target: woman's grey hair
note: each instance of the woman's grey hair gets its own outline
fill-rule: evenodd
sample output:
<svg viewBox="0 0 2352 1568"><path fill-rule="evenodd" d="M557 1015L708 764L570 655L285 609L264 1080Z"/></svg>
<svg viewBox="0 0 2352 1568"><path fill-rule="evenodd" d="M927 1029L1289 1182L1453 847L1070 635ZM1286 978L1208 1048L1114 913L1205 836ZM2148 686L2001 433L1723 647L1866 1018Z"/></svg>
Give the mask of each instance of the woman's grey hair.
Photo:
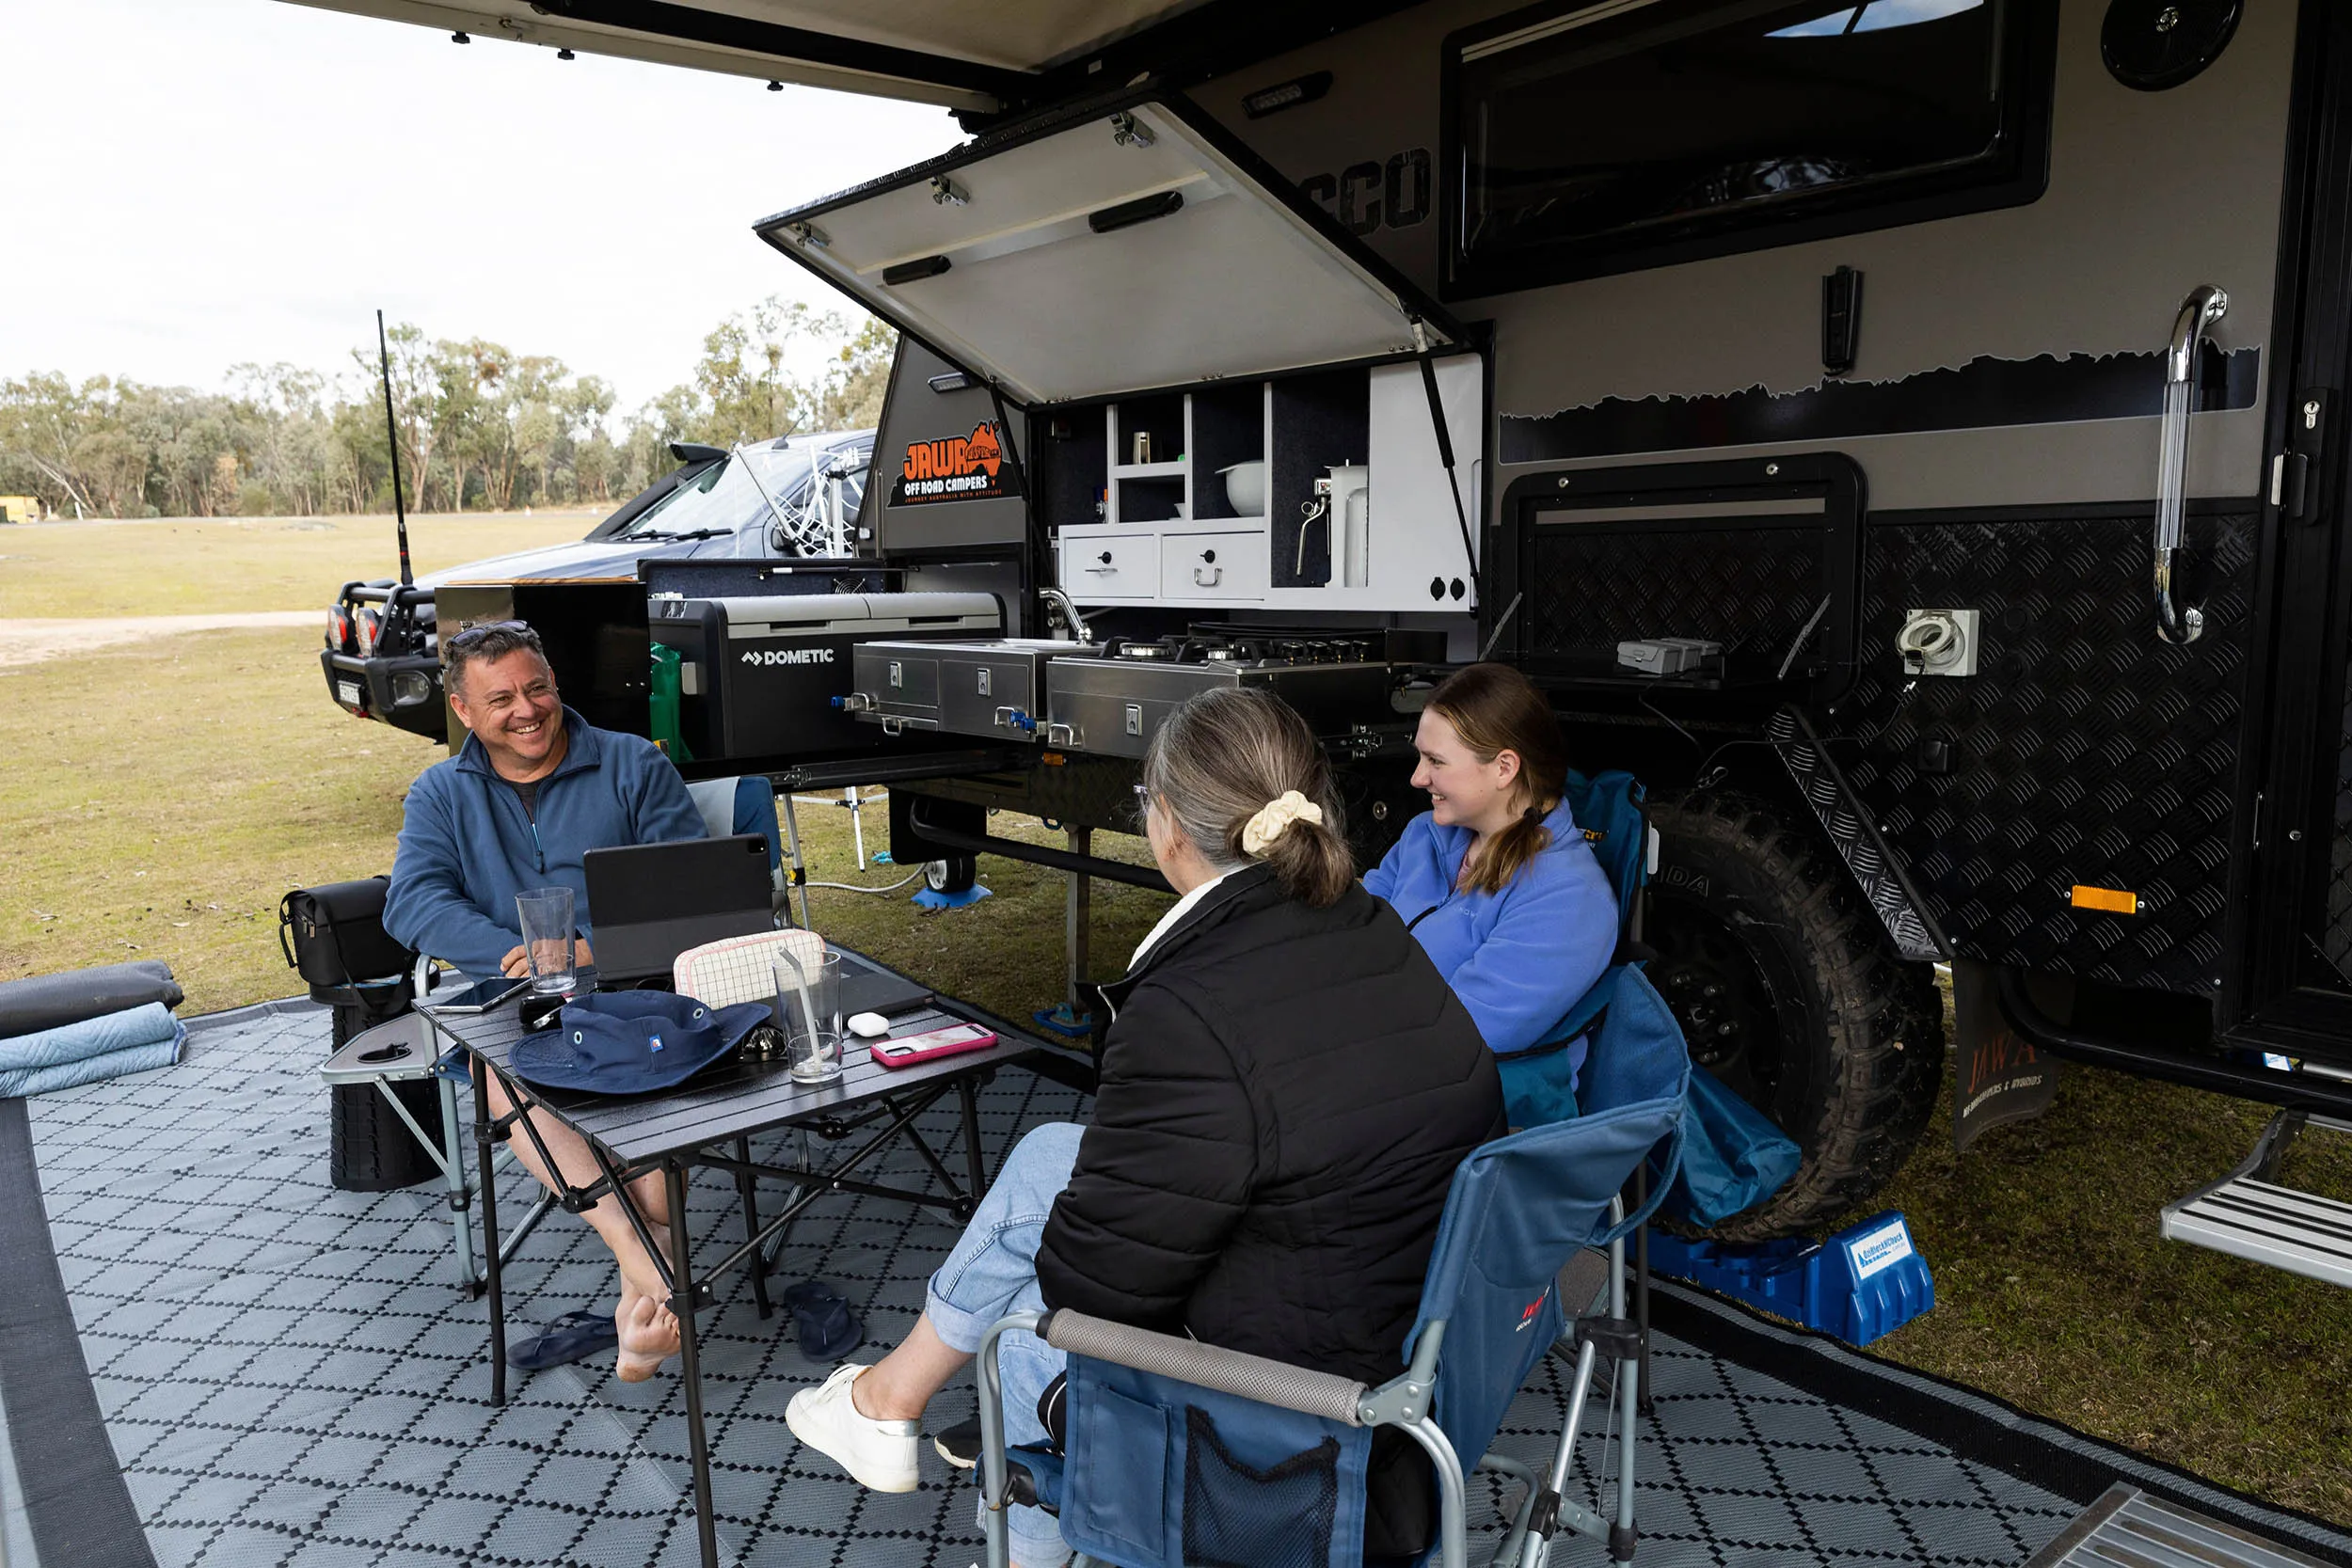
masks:
<svg viewBox="0 0 2352 1568"><path fill-rule="evenodd" d="M472 663L495 661L517 651L527 650L537 656L543 664L548 662L542 641L533 628L520 621L504 621L473 626L441 639L440 646L445 689L463 695L463 671Z"/></svg>
<svg viewBox="0 0 2352 1568"><path fill-rule="evenodd" d="M1321 809L1323 821L1294 820L1261 858L1272 867L1291 896L1319 908L1336 900L1356 876L1327 760L1303 718L1272 695L1240 688L1203 691L1176 709L1156 731L1144 760L1141 782L1151 797L1214 870L1227 874L1253 862L1242 847L1244 831L1254 815L1294 789Z"/></svg>

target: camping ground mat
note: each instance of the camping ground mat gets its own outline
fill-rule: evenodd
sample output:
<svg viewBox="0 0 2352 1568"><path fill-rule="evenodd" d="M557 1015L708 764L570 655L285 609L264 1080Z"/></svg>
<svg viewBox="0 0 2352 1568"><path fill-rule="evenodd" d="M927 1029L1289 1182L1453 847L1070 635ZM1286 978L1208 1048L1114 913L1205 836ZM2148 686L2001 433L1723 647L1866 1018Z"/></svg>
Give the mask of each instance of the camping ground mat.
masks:
<svg viewBox="0 0 2352 1568"><path fill-rule="evenodd" d="M336 1192L327 1183L326 1013L276 1004L193 1022L185 1060L170 1070L0 1104L0 1158L10 1180L0 1243L15 1273L0 1302L0 1479L10 1565L48 1568L305 1568L440 1564L684 1565L694 1560L682 1395L675 1376L622 1386L595 1363L512 1380L506 1407L487 1403L485 1307L454 1291L443 1205L435 1186L376 1196ZM1999 1405L1687 1291L1661 1289L1653 1370L1658 1414L1641 1447L1641 1564L2020 1563L2117 1479L2352 1566L2352 1539ZM786 1316L760 1321L739 1274L707 1318L706 1380L720 1543L734 1564L962 1568L981 1557L972 1485L923 1445L921 1489L904 1496L869 1495L788 1436L785 1401L826 1370L801 1358ZM906 1331L956 1230L936 1213L843 1194L820 1201L793 1231L776 1282L816 1276L839 1286L866 1320L868 1361ZM528 1242L505 1275L514 1331L611 1297L612 1268L584 1224L556 1212ZM983 1136L992 1164L1028 1125L1084 1114L1073 1092L1009 1069L981 1096ZM1535 1460L1560 1418L1568 1378L1547 1360L1511 1408L1500 1446ZM689 1216L701 1243L741 1236L731 1178L695 1180ZM1500 1484L1473 1486L1472 1526L1494 1540ZM943 1105L924 1130L954 1167L955 1113ZM971 1414L967 1384L933 1404L932 1431ZM511 1224L531 1195L519 1171L501 1180L500 1212ZM899 1150L882 1179L925 1181L918 1159ZM1567 1542L1556 1562L1599 1563L1596 1544Z"/></svg>

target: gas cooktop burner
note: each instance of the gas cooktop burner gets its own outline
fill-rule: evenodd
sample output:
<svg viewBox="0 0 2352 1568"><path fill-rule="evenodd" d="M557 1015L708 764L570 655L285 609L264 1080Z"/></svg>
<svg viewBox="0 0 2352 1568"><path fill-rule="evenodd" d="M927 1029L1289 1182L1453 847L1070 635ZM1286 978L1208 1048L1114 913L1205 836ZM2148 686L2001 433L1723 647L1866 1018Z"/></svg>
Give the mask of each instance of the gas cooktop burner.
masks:
<svg viewBox="0 0 2352 1568"><path fill-rule="evenodd" d="M1123 661L1166 663L1302 664L1359 663L1375 659L1375 644L1363 638L1277 636L1233 638L1211 634L1120 641L1112 656Z"/></svg>

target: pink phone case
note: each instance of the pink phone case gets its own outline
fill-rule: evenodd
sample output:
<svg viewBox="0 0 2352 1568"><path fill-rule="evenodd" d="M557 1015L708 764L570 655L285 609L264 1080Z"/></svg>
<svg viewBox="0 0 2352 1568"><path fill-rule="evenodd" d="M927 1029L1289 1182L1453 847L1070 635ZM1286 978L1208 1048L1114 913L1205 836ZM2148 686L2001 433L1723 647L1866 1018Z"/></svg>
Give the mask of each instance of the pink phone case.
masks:
<svg viewBox="0 0 2352 1568"><path fill-rule="evenodd" d="M872 1057L877 1066L895 1070L910 1068L941 1057L986 1049L998 1042L996 1034L971 1024L957 1024L899 1039L876 1040L872 1045ZM961 1036L967 1030L978 1031L973 1037L948 1037Z"/></svg>

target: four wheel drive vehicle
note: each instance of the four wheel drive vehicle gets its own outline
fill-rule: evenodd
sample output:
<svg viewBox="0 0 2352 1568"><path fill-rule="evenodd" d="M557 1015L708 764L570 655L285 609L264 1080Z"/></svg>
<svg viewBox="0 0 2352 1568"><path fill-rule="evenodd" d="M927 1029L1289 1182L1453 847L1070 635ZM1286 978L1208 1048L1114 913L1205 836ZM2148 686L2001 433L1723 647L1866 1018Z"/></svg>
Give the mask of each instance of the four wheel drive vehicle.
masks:
<svg viewBox="0 0 2352 1568"><path fill-rule="evenodd" d="M343 709L440 741L446 734L436 639L436 590L445 584L628 578L643 560L751 561L852 555L875 432L866 430L792 436L730 451L686 443L673 444L672 454L683 465L627 502L579 542L511 553L429 574L407 588L391 579L346 583L329 612L322 662L331 697Z"/></svg>
<svg viewBox="0 0 2352 1568"><path fill-rule="evenodd" d="M834 687L842 710L902 744L956 736L991 752L959 772L893 783L896 858L1027 852L986 832L988 807L1028 809L1078 832L1133 827L1126 784L1159 716L1207 685L1259 684L1299 705L1339 757L1367 855L1422 803L1406 785L1412 705L1446 663L1506 659L1549 689L1583 768L1627 768L1646 782L1661 851L1645 940L1698 1058L1802 1143L1804 1169L1743 1230L1808 1227L1868 1199L1923 1134L1946 1058L1936 960L1955 972L1958 1132L2045 1101L2062 1055L2298 1108L2352 1109L2352 600L2343 404L2352 350L2352 6L2313 0L1450 0L1385 4L919 7L889 21L846 0L703 2L532 37L947 103L977 135L954 152L756 224L776 251L901 329L864 520L911 586L1001 594L1005 636L910 648L877 636ZM2318 1273L2352 1256L2352 1228L2249 1202L2235 1246ZM739 665L732 626L789 639L735 599L707 667Z"/></svg>

